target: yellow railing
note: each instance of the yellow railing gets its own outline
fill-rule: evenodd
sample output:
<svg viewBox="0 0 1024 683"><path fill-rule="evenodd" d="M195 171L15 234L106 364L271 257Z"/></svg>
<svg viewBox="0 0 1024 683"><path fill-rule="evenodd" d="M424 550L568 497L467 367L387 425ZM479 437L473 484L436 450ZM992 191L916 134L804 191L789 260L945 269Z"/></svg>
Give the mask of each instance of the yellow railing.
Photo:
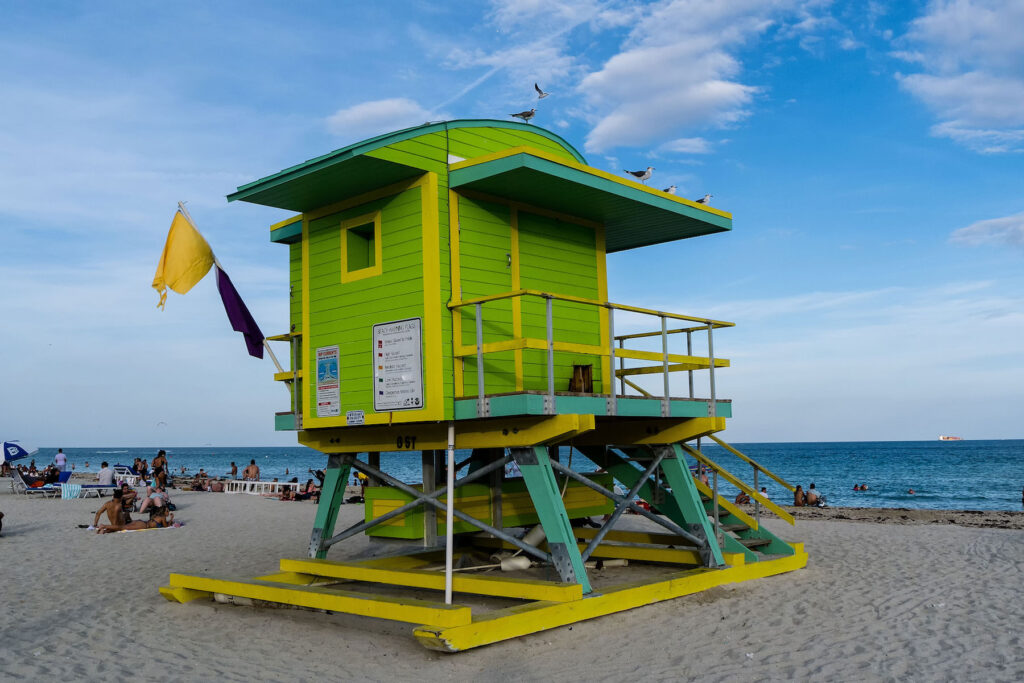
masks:
<svg viewBox="0 0 1024 683"><path fill-rule="evenodd" d="M295 418L296 429L301 423L302 410L301 405L301 382L304 374L301 368L301 332L290 332L265 338L267 342L286 342L290 345L289 349L291 364L291 370L284 370L278 363L275 356L274 361L278 371L274 375L274 380L285 382L289 389L291 396L291 413Z"/></svg>
<svg viewBox="0 0 1024 683"><path fill-rule="evenodd" d="M486 416L486 391L483 364L483 355L504 351L533 349L547 352L547 383L546 412L555 413L554 356L555 352L569 352L600 356L609 362L610 376L620 382L620 393L624 398L628 387L649 398L653 396L628 378L632 376L661 374L663 378L662 414L669 416L669 373L684 371L689 373L689 398L694 398L693 371L707 369L709 373L709 415L716 415L715 368L729 366L729 360L715 358L713 350L713 329L732 327L734 323L655 310L529 289L522 289L448 303L448 307L461 317L463 308L475 308L475 345L462 344L461 334L454 339L454 356L460 359L476 356L478 415ZM546 334L544 339L522 336L484 343L483 338L484 305L498 301L526 297L540 298L546 302ZM555 301L587 305L607 311L608 346L555 340L552 307ZM657 331L615 336L614 331L616 310L660 318L661 329ZM626 340L661 337L662 347L660 352L625 348ZM693 337L694 333L707 333L707 356L698 356L693 354ZM685 354L669 352L669 337L685 333L687 349ZM609 396L611 414L615 414L617 395L614 386L605 388ZM698 324L693 326L668 329L669 319ZM625 360L652 361L658 365L626 367ZM517 385L523 379L517 376ZM617 359L620 367L614 367ZM522 329L521 319L517 326Z"/></svg>

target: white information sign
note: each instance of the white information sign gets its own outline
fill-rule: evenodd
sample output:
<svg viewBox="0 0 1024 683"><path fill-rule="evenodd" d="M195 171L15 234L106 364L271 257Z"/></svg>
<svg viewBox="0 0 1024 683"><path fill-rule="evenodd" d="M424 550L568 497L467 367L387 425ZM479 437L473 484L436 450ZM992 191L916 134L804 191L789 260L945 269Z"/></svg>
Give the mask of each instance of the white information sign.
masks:
<svg viewBox="0 0 1024 683"><path fill-rule="evenodd" d="M341 415L339 383L339 346L334 346L316 348L316 389L317 417L332 417Z"/></svg>
<svg viewBox="0 0 1024 683"><path fill-rule="evenodd" d="M420 317L405 320L373 325L374 393L374 410L379 412L422 409L424 405L422 370L422 331Z"/></svg>
<svg viewBox="0 0 1024 683"><path fill-rule="evenodd" d="M346 426L364 425L365 421L365 414L363 410L352 410L346 412Z"/></svg>

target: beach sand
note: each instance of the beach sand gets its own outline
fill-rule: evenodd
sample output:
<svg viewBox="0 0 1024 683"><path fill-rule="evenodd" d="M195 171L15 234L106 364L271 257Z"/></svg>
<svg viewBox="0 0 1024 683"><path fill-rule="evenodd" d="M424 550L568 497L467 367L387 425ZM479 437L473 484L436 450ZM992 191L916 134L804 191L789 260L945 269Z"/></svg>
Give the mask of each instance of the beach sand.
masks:
<svg viewBox="0 0 1024 683"><path fill-rule="evenodd" d="M300 610L239 607L199 601L183 605L166 601L157 591L171 571L243 578L275 571L278 558L305 555L316 506L243 495L176 493L182 528L99 536L76 525L91 522L98 500L42 500L8 494L6 480L0 480L0 510L6 514L0 544L0 635L3 639L0 679L113 680L441 680L787 680L808 678L842 680L1021 680L1024 675L1022 589L1024 574L1024 513L1003 513L1015 528L969 528L942 520L979 517L962 513L936 515L937 524L900 511L800 510L801 515L881 517L896 524L850 519L800 519L794 528L772 519L765 524L786 539L804 541L811 560L804 570L673 600L452 655L426 651L411 637L412 625ZM336 547L331 558L369 552L371 544L361 536ZM338 528L360 518L362 506L343 506Z"/></svg>

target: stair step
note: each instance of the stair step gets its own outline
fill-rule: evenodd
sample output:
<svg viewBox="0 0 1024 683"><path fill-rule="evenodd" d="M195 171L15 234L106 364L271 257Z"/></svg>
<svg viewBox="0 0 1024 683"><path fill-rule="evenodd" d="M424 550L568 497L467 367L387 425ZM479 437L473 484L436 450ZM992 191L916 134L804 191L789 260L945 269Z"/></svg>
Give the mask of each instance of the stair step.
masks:
<svg viewBox="0 0 1024 683"><path fill-rule="evenodd" d="M724 524L720 525L721 529L728 532L732 532L746 530L750 528L746 524L740 523L734 524Z"/></svg>
<svg viewBox="0 0 1024 683"><path fill-rule="evenodd" d="M742 538L738 539L741 544L748 548L755 548L768 545L772 542L771 539L755 538Z"/></svg>

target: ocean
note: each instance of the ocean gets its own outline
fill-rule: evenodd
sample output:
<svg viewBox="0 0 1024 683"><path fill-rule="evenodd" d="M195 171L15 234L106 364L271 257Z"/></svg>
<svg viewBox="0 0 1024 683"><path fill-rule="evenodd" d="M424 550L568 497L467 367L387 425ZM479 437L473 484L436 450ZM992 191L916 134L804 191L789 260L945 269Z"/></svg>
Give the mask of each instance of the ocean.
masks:
<svg viewBox="0 0 1024 683"><path fill-rule="evenodd" d="M802 484L805 489L813 482L826 495L830 506L936 509L1020 510L1024 473L1024 440L976 440L952 442L928 441L892 442L776 443L734 444L739 450L793 484ZM184 465L190 475L202 468L212 475L226 475L233 460L241 471L252 459L260 468L263 479L287 480L296 475L302 483L311 476L307 470L325 467L326 456L304 447L167 448L169 461L176 475ZM78 472L96 472L102 462L131 464L136 456L152 461L156 448L64 448L69 463ZM382 469L403 481L420 482L419 453L382 453ZM703 443L702 452L748 483L752 483L752 467L714 444ZM789 502L791 494L762 473L759 482L774 500ZM591 472L596 466L577 452L571 454L574 469ZM51 461L57 448L41 448L34 460L41 465ZM868 492L853 492L854 484L868 484ZM563 463L570 459L569 449L562 447L560 457ZM732 496L736 490L722 482L722 490ZM469 451L459 451L456 459L464 459Z"/></svg>

